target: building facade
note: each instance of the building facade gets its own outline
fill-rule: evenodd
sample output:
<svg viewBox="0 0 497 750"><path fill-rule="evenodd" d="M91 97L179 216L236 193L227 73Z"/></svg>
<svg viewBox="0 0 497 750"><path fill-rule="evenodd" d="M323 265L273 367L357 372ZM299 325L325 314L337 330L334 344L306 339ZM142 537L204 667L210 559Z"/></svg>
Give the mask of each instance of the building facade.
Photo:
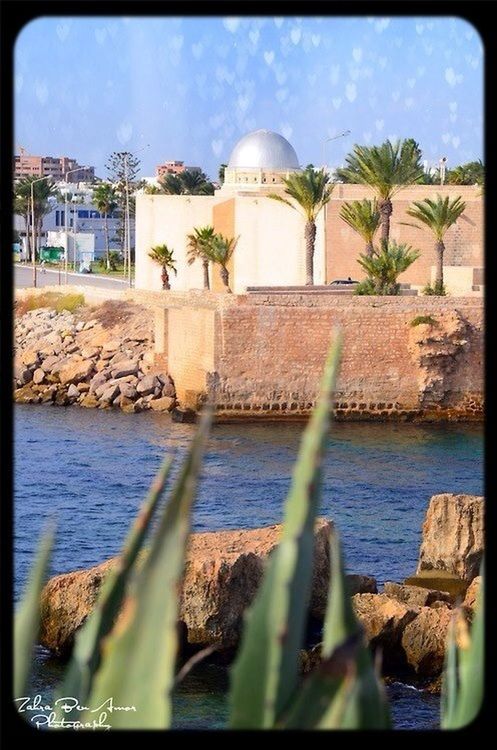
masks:
<svg viewBox="0 0 497 750"><path fill-rule="evenodd" d="M201 168L194 166L185 166L184 162L175 160L176 161L168 161L156 166L156 177L159 181L168 174L179 174L185 171L194 171L201 172Z"/></svg>
<svg viewBox="0 0 497 750"><path fill-rule="evenodd" d="M79 165L76 159L64 156L60 157L44 156L33 156L23 153L14 156L14 178L15 180L27 177L37 177L52 176L55 181L66 180L72 183L76 183L85 181L90 182L95 178L95 171L94 167L84 167ZM72 175L67 173L72 171ZM79 171L74 172L75 168Z"/></svg>

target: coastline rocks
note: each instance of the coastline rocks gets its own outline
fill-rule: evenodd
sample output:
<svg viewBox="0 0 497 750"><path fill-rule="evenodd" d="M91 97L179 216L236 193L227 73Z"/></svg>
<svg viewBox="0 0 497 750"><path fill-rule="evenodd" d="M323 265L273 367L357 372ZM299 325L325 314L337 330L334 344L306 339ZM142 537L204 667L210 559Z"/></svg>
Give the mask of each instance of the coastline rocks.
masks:
<svg viewBox="0 0 497 750"><path fill-rule="evenodd" d="M484 547L484 498L480 496L447 493L432 496L423 525L422 536L417 573L428 571L445 571L469 582L479 574Z"/></svg>
<svg viewBox="0 0 497 750"><path fill-rule="evenodd" d="M17 318L15 322L14 401L18 403L41 403L59 405L77 404L85 408L119 408L123 411L133 413L147 409L162 412L171 411L176 405L176 394L174 384L170 377L154 365L153 338L150 316L146 309L132 303L107 301L95 309L95 319L87 320L88 308L81 308L78 313L82 320L67 311L58 312L48 308L38 308Z"/></svg>
<svg viewBox="0 0 497 750"><path fill-rule="evenodd" d="M259 529L192 533L189 540L180 605L180 619L187 643L200 647L216 643L227 649L237 645L243 622L243 613L252 600L261 581L267 559L279 541L281 526L275 525ZM47 583L42 593L40 643L58 655L66 654L71 649L75 633L92 610L101 585L108 571L116 563L117 557L93 568L56 576ZM332 524L325 519L317 519L315 529L315 550L310 609L313 616L322 618L329 579L329 537ZM355 576L356 586L363 580L369 586L373 585L371 577Z"/></svg>
<svg viewBox="0 0 497 750"><path fill-rule="evenodd" d="M433 676L439 674L443 668L448 627L454 612L446 606L441 606L436 608L422 607L419 613L406 627L402 636L401 643L409 666L420 676Z"/></svg>
<svg viewBox="0 0 497 750"><path fill-rule="evenodd" d="M403 633L407 625L416 618L420 608L415 608L389 597L385 594L366 594L354 594L352 601L355 612L363 628L366 639L373 650L381 649L384 667L388 670L405 666L405 657L401 643Z"/></svg>
<svg viewBox="0 0 497 750"><path fill-rule="evenodd" d="M447 592L434 590L417 586L401 584L393 582L386 582L384 585L384 592L387 596L414 607L419 607L430 606L436 602L452 603L452 596Z"/></svg>

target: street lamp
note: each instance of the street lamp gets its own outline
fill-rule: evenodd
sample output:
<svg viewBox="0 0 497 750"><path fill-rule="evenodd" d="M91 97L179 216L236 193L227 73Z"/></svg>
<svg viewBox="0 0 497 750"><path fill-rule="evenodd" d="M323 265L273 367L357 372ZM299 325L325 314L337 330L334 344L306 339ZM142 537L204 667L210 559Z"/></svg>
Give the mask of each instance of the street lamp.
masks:
<svg viewBox="0 0 497 750"><path fill-rule="evenodd" d="M40 178L35 179L31 183L30 189L31 197L31 207L32 241L32 261L33 283L33 287L37 287L36 262L36 241L35 222L34 199L34 184L48 179L50 179L54 176L50 174Z"/></svg>
<svg viewBox="0 0 497 750"><path fill-rule="evenodd" d="M324 139L323 142L323 169L326 169L326 144L329 142L348 135L352 132L350 130L346 130L332 137Z"/></svg>
<svg viewBox="0 0 497 750"><path fill-rule="evenodd" d="M68 218L68 213L67 186L65 193L65 211L64 215L65 235L65 284L68 285ZM79 167L75 169L70 170L64 173L64 180L67 184L67 179L68 175L76 172L79 172L83 169L87 169L87 167ZM73 241L75 246L76 239L74 235Z"/></svg>
<svg viewBox="0 0 497 750"><path fill-rule="evenodd" d="M125 182L126 196L125 219L125 261L127 257L128 284L130 288L132 286L131 265L131 253L130 230L130 217L129 194L128 160L128 156L133 156L145 150L151 146L148 144L134 152L124 152Z"/></svg>

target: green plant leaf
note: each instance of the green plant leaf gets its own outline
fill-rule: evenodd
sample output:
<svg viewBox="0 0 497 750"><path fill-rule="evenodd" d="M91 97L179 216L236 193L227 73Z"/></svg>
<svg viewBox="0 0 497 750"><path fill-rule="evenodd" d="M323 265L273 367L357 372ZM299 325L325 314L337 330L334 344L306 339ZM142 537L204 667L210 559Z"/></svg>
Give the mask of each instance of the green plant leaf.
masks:
<svg viewBox="0 0 497 750"><path fill-rule="evenodd" d="M230 726L234 728L272 728L296 688L298 677L299 655L305 627L312 574L314 539L314 525L320 496L321 474L321 460L327 438L332 410L332 397L341 354L341 335L335 331L323 374L318 404L304 433L285 506L283 529L281 539L269 562L262 584L248 613L237 659L231 673L230 701L231 705Z"/></svg>
<svg viewBox="0 0 497 750"><path fill-rule="evenodd" d="M112 698L114 705L134 707L135 711L117 711L110 716L113 728L134 728L161 729L169 727L171 720L171 692L174 682L174 672L178 641L177 628L179 601L186 545L190 529L190 514L195 495L202 456L208 434L212 413L210 409L203 414L199 427L152 542L147 558L130 584L120 617L103 645L102 663L96 675L88 705L93 712ZM82 721L93 721L96 713L86 712Z"/></svg>
<svg viewBox="0 0 497 750"><path fill-rule="evenodd" d="M28 583L25 592L15 615L14 626L14 697L19 698L25 696L32 665L33 650L38 634L40 618L40 598L53 546L55 534L55 530L53 526L46 532L41 541L35 563L31 571Z"/></svg>
<svg viewBox="0 0 497 750"><path fill-rule="evenodd" d="M93 611L77 634L71 660L62 683L55 697L71 696L79 698L80 706L84 704L90 692L94 676L100 662L100 651L102 641L112 629L123 600L127 583L138 562L138 556L142 548L153 517L161 498L172 464L172 458L168 457L163 463L151 486L146 499L126 539L119 559L115 566L109 571L103 584ZM63 714L66 719L79 718L76 708L71 712ZM60 709L56 713L61 716Z"/></svg>

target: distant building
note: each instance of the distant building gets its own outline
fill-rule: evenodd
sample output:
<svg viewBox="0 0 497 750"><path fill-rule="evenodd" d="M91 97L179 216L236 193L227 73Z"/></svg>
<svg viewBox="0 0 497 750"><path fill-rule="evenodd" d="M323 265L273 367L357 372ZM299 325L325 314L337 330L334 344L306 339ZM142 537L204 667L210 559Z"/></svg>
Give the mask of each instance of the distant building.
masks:
<svg viewBox="0 0 497 750"><path fill-rule="evenodd" d="M168 161L156 167L156 177L160 180L168 174L179 174L187 170L201 172L201 168L196 166L185 166L183 161L179 161Z"/></svg>
<svg viewBox="0 0 497 750"><path fill-rule="evenodd" d="M83 182L91 182L95 177L95 167L84 167L79 165L76 159L64 156L60 157L44 156L34 156L23 153L14 156L14 178L15 180L27 177L42 177L51 175L57 181L63 180L67 177L67 181L72 183ZM78 168L78 171L67 175L67 173Z"/></svg>

